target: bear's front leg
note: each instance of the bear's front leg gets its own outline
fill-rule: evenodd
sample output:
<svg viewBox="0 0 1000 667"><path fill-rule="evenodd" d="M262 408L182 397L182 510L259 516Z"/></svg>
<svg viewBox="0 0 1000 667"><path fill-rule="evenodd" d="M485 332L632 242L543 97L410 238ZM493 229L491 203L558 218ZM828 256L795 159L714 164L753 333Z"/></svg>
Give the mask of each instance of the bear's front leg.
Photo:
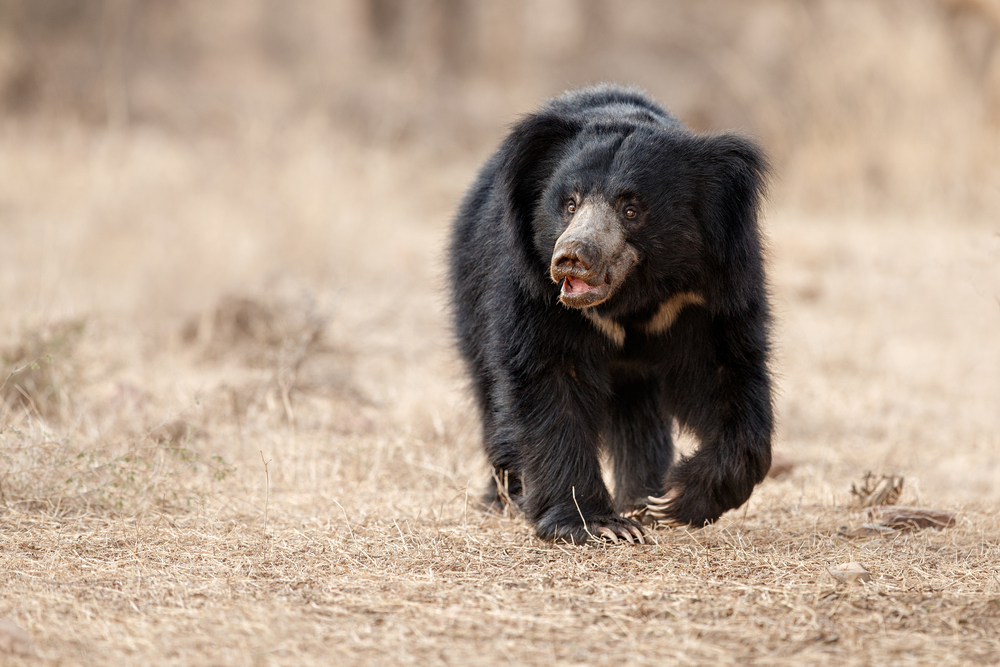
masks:
<svg viewBox="0 0 1000 667"><path fill-rule="evenodd" d="M637 523L615 512L610 494L602 479L599 457L600 431L607 418L607 395L599 387L582 381L583 372L569 365L565 368L548 364L532 373L509 373L505 384L507 404L497 432L516 434L524 495L523 508L535 527L537 535L544 539L561 539L579 544L592 539L643 543L643 531Z"/></svg>
<svg viewBox="0 0 1000 667"><path fill-rule="evenodd" d="M770 382L767 366L766 327L748 316L740 322L715 322L715 336L696 335L693 340L714 340L715 344L711 349L685 341L678 335L678 352L687 355L686 372L674 376L672 403L682 424L693 430L702 442L698 451L671 467L665 483L666 492L662 497L650 499L648 511L652 517L670 524L687 524L699 527L717 520L725 511L736 508L748 500L755 486L765 478L771 464L771 439L773 424Z"/></svg>

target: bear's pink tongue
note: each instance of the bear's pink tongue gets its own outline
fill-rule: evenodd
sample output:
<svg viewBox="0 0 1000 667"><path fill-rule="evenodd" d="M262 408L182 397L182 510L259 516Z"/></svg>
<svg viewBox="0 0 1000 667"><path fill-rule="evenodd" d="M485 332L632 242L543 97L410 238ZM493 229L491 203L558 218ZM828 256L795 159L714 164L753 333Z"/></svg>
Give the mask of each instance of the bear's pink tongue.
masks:
<svg viewBox="0 0 1000 667"><path fill-rule="evenodd" d="M565 279L564 292L568 294L582 294L593 290L597 288L589 286L585 281L572 277L568 277Z"/></svg>

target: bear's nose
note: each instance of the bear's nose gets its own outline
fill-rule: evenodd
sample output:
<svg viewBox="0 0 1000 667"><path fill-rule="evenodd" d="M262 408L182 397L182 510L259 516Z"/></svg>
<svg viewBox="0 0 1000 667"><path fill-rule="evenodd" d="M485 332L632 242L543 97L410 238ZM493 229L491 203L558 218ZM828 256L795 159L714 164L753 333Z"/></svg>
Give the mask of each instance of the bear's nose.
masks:
<svg viewBox="0 0 1000 667"><path fill-rule="evenodd" d="M557 254L552 264L558 268L569 269L580 269L584 271L589 271L596 261L594 253L588 248L581 244L573 244L575 245L562 249Z"/></svg>

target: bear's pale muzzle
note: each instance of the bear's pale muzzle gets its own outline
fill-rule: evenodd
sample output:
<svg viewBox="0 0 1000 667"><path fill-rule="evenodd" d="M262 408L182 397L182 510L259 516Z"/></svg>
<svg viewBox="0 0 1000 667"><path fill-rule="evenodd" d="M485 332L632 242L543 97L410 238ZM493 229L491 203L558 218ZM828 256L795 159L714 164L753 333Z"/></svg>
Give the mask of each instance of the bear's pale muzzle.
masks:
<svg viewBox="0 0 1000 667"><path fill-rule="evenodd" d="M567 228L556 242L550 265L550 276L555 283L561 283L560 301L569 308L584 308L594 306L606 301L615 291L638 260L638 255L633 246L627 242L622 224L611 205L604 198L588 197L579 207Z"/></svg>

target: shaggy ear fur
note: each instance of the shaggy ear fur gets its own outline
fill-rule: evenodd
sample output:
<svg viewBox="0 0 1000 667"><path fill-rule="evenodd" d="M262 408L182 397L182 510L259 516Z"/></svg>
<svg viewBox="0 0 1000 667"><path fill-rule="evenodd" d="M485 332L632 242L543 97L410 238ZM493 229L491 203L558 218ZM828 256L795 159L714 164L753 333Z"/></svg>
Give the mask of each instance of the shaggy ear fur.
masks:
<svg viewBox="0 0 1000 667"><path fill-rule="evenodd" d="M500 148L501 162L499 166L499 172L508 197L519 218L533 213L539 198L558 163L564 146L577 135L579 124L557 116L541 113L526 117L518 123Z"/></svg>
<svg viewBox="0 0 1000 667"><path fill-rule="evenodd" d="M730 314L744 309L763 297L765 282L758 219L758 214L766 187L767 162L762 150L750 140L734 135L699 138L693 161L699 174L701 196L696 199L696 215L701 224L706 246L705 257L709 271L707 278L710 292L709 306L714 312Z"/></svg>
<svg viewBox="0 0 1000 667"><path fill-rule="evenodd" d="M503 198L509 203L509 217L504 223L510 233L508 249L520 255L527 249L533 248L533 229L532 220L540 198L568 143L574 139L579 130L579 123L550 113L542 112L527 117L517 123L498 151L499 162L497 171L499 184ZM549 258L522 257L526 264L525 269L530 269L540 262L546 276ZM543 285L548 279L543 275ZM530 276L538 271L530 271ZM532 293L538 289L533 286Z"/></svg>

